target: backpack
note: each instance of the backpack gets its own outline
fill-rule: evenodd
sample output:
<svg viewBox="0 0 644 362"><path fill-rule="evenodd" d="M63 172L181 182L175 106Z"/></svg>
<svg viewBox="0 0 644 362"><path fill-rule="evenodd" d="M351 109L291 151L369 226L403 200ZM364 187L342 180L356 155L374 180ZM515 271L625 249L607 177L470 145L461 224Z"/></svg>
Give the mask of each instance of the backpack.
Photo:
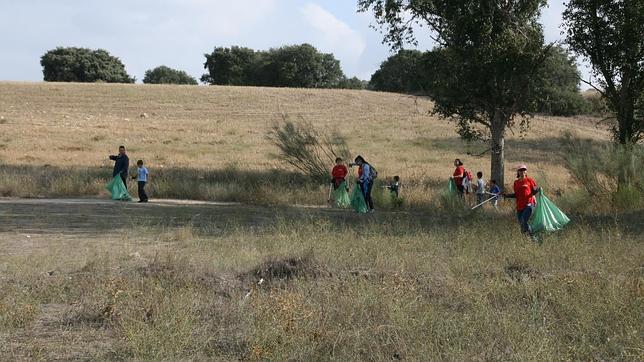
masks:
<svg viewBox="0 0 644 362"><path fill-rule="evenodd" d="M369 179L374 180L378 177L378 173L376 169L370 164L369 163L370 169Z"/></svg>
<svg viewBox="0 0 644 362"><path fill-rule="evenodd" d="M467 178L469 182L472 182L474 179L472 174L470 170L465 170L464 174L465 175L463 176Z"/></svg>

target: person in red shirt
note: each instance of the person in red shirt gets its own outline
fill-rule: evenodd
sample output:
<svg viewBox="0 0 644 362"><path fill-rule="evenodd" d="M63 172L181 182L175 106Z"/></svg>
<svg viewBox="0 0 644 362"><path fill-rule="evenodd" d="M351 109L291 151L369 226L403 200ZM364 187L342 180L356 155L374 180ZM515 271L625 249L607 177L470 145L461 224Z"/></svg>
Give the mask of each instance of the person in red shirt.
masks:
<svg viewBox="0 0 644 362"><path fill-rule="evenodd" d="M515 180L513 187L514 193L504 193L505 197L516 199L516 206L518 222L521 226L521 231L530 235L533 236L532 230L528 222L533 210L536 205L536 201L535 196L540 190L535 181L535 180L527 176L527 165L522 164L517 167L517 180Z"/></svg>
<svg viewBox="0 0 644 362"><path fill-rule="evenodd" d="M465 170L463 164L460 159L455 159L454 164L456 168L454 172L452 177L459 193L459 195L462 199L464 193L463 178L464 180L465 174Z"/></svg>
<svg viewBox="0 0 644 362"><path fill-rule="evenodd" d="M343 162L342 158L337 157L335 161L336 163L332 170L332 181L334 189L336 189L344 182L346 177L348 173L348 169L347 168L343 163Z"/></svg>

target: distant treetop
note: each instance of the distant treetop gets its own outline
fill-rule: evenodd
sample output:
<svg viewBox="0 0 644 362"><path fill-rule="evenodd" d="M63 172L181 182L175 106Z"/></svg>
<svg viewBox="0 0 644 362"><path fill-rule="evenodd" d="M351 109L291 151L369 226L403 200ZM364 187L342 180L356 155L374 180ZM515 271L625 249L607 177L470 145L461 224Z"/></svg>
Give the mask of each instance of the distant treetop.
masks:
<svg viewBox="0 0 644 362"><path fill-rule="evenodd" d="M123 64L120 59L111 55L105 50L100 49L94 50L86 48L68 47L59 47L45 53L41 58L41 64L43 68L44 81L59 82L94 82L101 81L111 83L135 83L135 78L128 75Z"/></svg>
<svg viewBox="0 0 644 362"><path fill-rule="evenodd" d="M192 77L184 71L173 69L163 65L146 71L143 83L148 84L183 84L194 85L198 84L196 79Z"/></svg>
<svg viewBox="0 0 644 362"><path fill-rule="evenodd" d="M267 51L257 51L248 48L235 46L230 48L216 47L211 54L205 54L206 61L203 66L208 72L201 77L201 81L213 85L232 85L255 86L318 88L363 88L364 84L356 78L349 79L344 75L339 62L333 54L320 52L310 44L302 44L273 48Z"/></svg>

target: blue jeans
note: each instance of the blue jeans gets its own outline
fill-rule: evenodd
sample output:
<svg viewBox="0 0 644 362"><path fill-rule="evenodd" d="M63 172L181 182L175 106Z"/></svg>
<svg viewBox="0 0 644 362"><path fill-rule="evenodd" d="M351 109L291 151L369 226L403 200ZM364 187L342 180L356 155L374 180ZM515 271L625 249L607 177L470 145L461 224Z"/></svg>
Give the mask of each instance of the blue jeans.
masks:
<svg viewBox="0 0 644 362"><path fill-rule="evenodd" d="M373 181L368 181L366 182L359 183L359 186L361 190L365 200L365 202L370 210L374 209L373 199L372 201L371 193L372 189Z"/></svg>
<svg viewBox="0 0 644 362"><path fill-rule="evenodd" d="M528 206L522 210L518 211L517 210L517 215L518 221L521 227L521 231L524 233L529 233L527 234L532 235L532 230L528 222L533 211L534 206Z"/></svg>

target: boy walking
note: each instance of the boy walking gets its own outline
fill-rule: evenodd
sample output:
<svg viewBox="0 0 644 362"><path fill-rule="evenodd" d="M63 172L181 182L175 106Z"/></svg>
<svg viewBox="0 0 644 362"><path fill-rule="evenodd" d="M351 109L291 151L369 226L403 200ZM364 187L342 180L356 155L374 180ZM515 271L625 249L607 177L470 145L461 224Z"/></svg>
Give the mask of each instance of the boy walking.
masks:
<svg viewBox="0 0 644 362"><path fill-rule="evenodd" d="M396 176L393 177L393 182L389 182L391 183L385 187L390 191L393 198L397 198L399 197L400 177L396 175Z"/></svg>
<svg viewBox="0 0 644 362"><path fill-rule="evenodd" d="M477 174L476 188L477 204L479 204L485 201L486 186L486 182L483 178L483 174L480 170Z"/></svg>
<svg viewBox="0 0 644 362"><path fill-rule="evenodd" d="M145 191L145 186L147 182L148 178L148 169L144 165L142 160L137 160L137 175L132 177L137 179L138 186L138 190L139 202L148 202L148 197Z"/></svg>
<svg viewBox="0 0 644 362"><path fill-rule="evenodd" d="M495 200L491 201L495 209L498 209L498 202L499 196L497 195L501 194L501 190L499 186L497 185L496 180L492 179L491 181L490 179L490 193L495 195L491 197Z"/></svg>

